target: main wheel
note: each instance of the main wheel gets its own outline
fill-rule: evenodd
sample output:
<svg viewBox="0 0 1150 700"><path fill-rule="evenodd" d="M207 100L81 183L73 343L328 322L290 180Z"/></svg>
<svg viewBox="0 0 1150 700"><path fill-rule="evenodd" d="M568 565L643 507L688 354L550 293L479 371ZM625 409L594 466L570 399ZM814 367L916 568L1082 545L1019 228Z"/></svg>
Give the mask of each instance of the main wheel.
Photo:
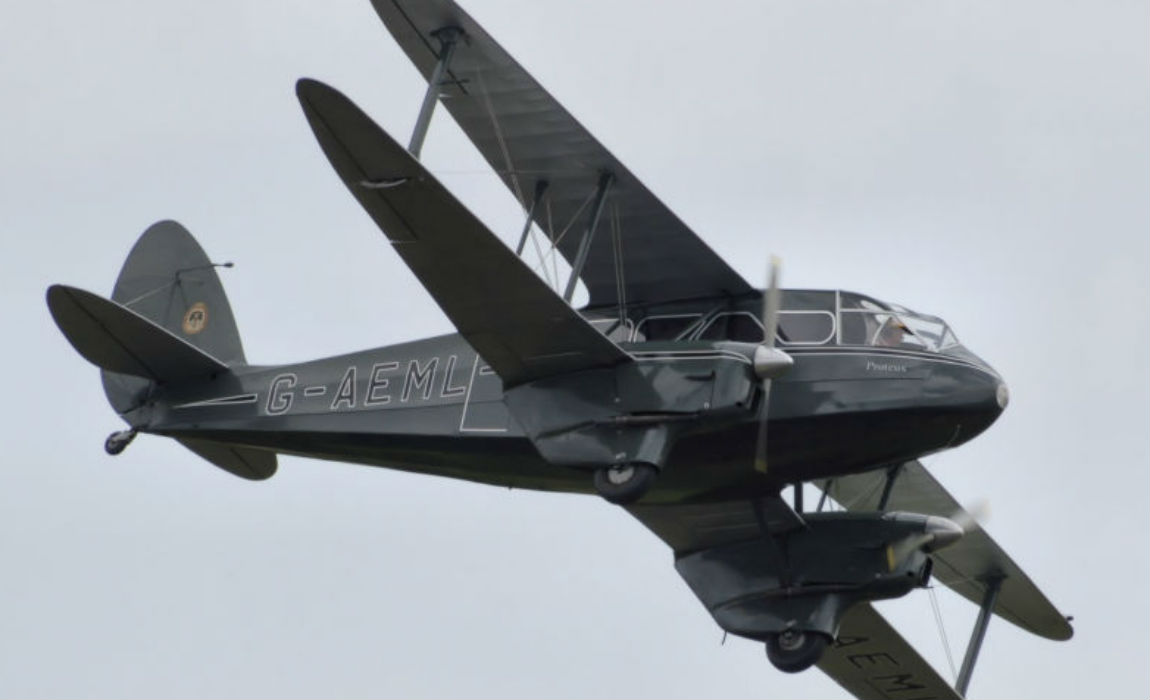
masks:
<svg viewBox="0 0 1150 700"><path fill-rule="evenodd" d="M828 636L817 632L805 632L794 630L787 630L781 633L769 636L766 641L766 653L769 660L777 669L789 673L795 673L805 670L819 661L830 640Z"/></svg>
<svg viewBox="0 0 1150 700"><path fill-rule="evenodd" d="M644 463L627 463L629 464L614 465L597 470L594 475L594 485L599 494L606 500L616 505L625 505L633 503L641 498L653 484L658 473L657 469L652 465Z"/></svg>

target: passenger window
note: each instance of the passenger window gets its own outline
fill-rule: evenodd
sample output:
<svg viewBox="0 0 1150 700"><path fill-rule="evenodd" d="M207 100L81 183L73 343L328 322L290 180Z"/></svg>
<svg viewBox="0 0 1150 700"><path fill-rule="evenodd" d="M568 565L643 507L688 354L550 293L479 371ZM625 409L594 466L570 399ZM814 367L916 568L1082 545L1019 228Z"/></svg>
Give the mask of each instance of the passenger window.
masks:
<svg viewBox="0 0 1150 700"><path fill-rule="evenodd" d="M651 316L640 321L636 333L643 336L648 341L674 340L693 323L699 318L699 314Z"/></svg>
<svg viewBox="0 0 1150 700"><path fill-rule="evenodd" d="M748 314L730 315L727 320L727 332L726 336L729 340L742 342L761 343L764 339L764 330L757 320Z"/></svg>
<svg viewBox="0 0 1150 700"><path fill-rule="evenodd" d="M591 325L614 342L618 343L632 341L633 332L633 324L629 319L625 323L621 324L618 319L610 318L589 319L588 321Z"/></svg>
<svg viewBox="0 0 1150 700"><path fill-rule="evenodd" d="M785 344L822 344L831 341L834 335L834 316L828 312L817 311L811 312L780 311L777 334L779 341Z"/></svg>
<svg viewBox="0 0 1150 700"><path fill-rule="evenodd" d="M699 337L703 340L726 340L756 343L762 342L764 337L764 331L758 320L754 315L747 312L732 312L719 314L711 320Z"/></svg>

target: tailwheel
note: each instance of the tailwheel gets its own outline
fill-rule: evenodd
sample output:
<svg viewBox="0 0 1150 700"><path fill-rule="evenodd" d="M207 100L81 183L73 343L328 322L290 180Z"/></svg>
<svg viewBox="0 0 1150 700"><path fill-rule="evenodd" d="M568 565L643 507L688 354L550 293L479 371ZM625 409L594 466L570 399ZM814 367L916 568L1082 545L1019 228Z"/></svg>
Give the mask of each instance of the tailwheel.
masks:
<svg viewBox="0 0 1150 700"><path fill-rule="evenodd" d="M115 456L123 452L136 436L137 430L125 430L113 433L105 440L104 447L107 454Z"/></svg>
<svg viewBox="0 0 1150 700"><path fill-rule="evenodd" d="M658 471L654 465L643 463L628 463L600 468L594 473L594 485L597 491L605 500L618 505L626 505L636 502L647 492L656 479Z"/></svg>
<svg viewBox="0 0 1150 700"><path fill-rule="evenodd" d="M805 670L819 661L830 640L827 635L816 632L793 630L786 630L781 633L769 636L766 641L766 653L769 660L777 669L789 673L795 673Z"/></svg>

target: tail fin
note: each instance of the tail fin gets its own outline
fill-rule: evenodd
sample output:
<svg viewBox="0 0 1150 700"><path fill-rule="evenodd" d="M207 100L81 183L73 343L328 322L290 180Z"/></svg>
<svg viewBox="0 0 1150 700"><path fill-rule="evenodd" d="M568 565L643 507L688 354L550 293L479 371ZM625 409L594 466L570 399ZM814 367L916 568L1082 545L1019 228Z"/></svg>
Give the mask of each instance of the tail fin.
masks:
<svg viewBox="0 0 1150 700"><path fill-rule="evenodd" d="M173 221L161 221L148 228L140 237L130 252L121 270L113 291L112 300L168 331L175 336L228 366L246 363L236 323L215 267L198 243L184 227ZM149 392L152 383L147 379L104 369L102 376L106 396L115 410L122 415L138 407Z"/></svg>
<svg viewBox="0 0 1150 700"><path fill-rule="evenodd" d="M127 257L113 290L112 300L155 323L227 365L244 364L245 360L237 327L215 267L198 243L184 227L173 221L161 221L148 228L140 237Z"/></svg>
<svg viewBox="0 0 1150 700"><path fill-rule="evenodd" d="M156 383L176 384L225 373L237 365L246 364L236 324L215 267L188 231L174 221L162 221L145 230L131 251L115 284L112 301L73 287L54 285L47 290L48 308L61 331L80 354L101 369L106 396L116 411L132 426L132 430L114 434L105 445L110 454L118 454L141 426L132 412L141 407ZM179 438L180 443L222 469L250 480L266 479L276 472L276 454L270 451L193 438Z"/></svg>

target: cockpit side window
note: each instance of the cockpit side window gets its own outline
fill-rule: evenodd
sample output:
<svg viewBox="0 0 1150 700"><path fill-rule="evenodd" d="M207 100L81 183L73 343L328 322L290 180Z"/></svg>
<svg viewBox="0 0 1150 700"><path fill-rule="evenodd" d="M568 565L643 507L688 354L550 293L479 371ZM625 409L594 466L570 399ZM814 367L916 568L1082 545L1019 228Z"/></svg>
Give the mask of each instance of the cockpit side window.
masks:
<svg viewBox="0 0 1150 700"><path fill-rule="evenodd" d="M958 342L942 319L917 313L898 305L886 304L856 294L843 292L841 296L840 319L841 325L839 342L844 345L861 345L935 351Z"/></svg>

